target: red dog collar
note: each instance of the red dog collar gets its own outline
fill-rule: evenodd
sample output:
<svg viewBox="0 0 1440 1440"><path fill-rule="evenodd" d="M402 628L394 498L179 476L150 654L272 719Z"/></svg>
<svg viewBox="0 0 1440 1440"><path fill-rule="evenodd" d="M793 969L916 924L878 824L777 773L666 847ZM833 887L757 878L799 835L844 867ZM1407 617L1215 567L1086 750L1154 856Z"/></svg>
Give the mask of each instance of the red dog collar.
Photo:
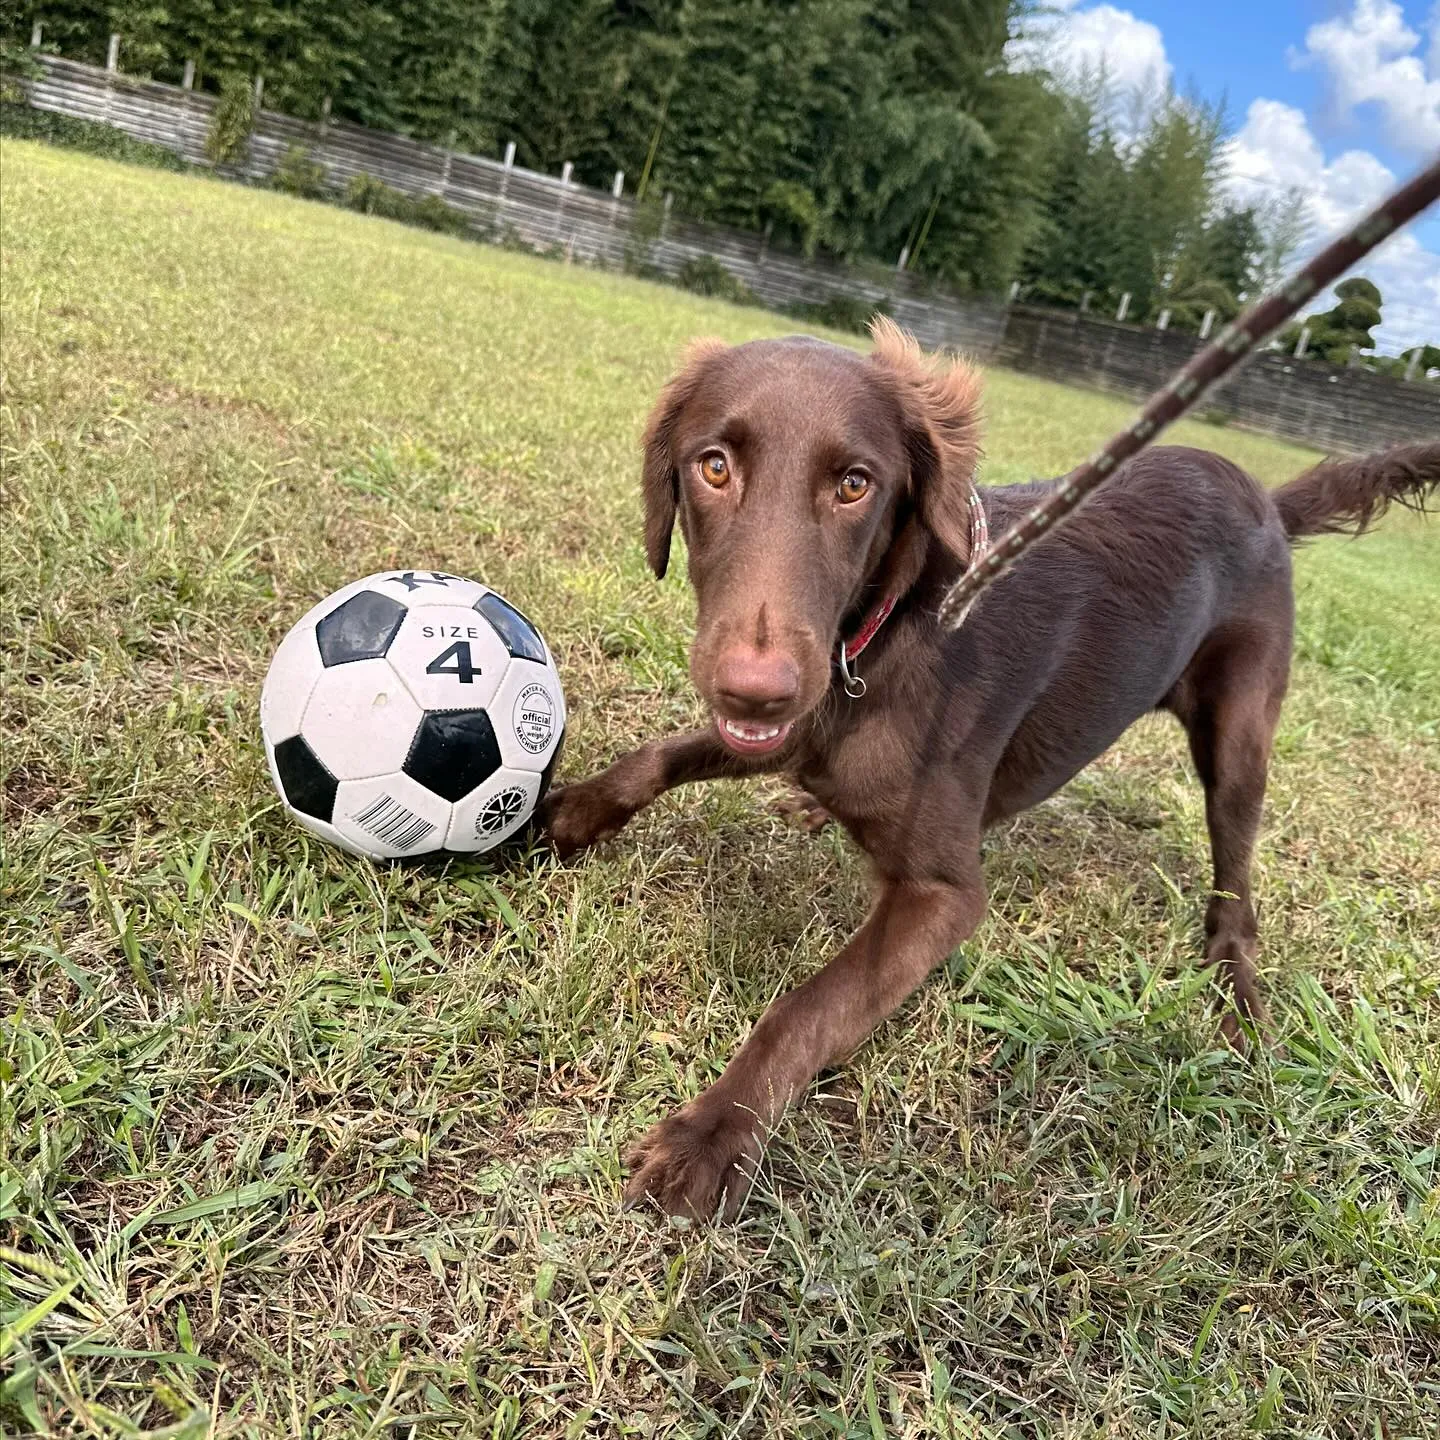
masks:
<svg viewBox="0 0 1440 1440"><path fill-rule="evenodd" d="M871 610L854 636L842 643L841 650L843 659L847 662L852 662L863 652L892 611L896 603L896 597L890 596L885 598Z"/></svg>
<svg viewBox="0 0 1440 1440"><path fill-rule="evenodd" d="M838 645L836 658L846 692L853 700L864 696L867 687L865 681L850 668L852 662L863 652L893 610L897 597L887 596L871 609L854 635Z"/></svg>
<svg viewBox="0 0 1440 1440"><path fill-rule="evenodd" d="M852 663L865 649L893 610L898 597L892 595L884 598L868 613L857 632L849 640L844 640L837 646L836 659L847 695L854 700L863 697L867 688L865 681L850 668ZM987 516L977 490L971 483L967 497L970 537L969 567L974 567L990 550ZM968 604L951 623L951 628L958 628L969 608Z"/></svg>

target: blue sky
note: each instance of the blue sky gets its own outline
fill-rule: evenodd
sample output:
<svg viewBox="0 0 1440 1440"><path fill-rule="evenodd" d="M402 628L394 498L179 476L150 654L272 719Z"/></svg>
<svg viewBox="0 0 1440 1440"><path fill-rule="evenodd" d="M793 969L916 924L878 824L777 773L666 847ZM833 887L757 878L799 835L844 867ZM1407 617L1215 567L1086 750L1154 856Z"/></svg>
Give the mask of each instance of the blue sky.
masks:
<svg viewBox="0 0 1440 1440"><path fill-rule="evenodd" d="M1093 66L1102 60L1111 76L1124 86L1171 81L1182 91L1192 87L1209 100L1225 98L1234 133L1230 148L1230 194L1244 202L1298 188L1308 197L1314 244L1318 244L1440 149L1440 0L1048 0L1054 14L1042 23L1051 62ZM1389 243L1361 269L1379 284L1386 301L1379 348L1392 354L1421 339L1440 344L1440 216L1432 215Z"/></svg>

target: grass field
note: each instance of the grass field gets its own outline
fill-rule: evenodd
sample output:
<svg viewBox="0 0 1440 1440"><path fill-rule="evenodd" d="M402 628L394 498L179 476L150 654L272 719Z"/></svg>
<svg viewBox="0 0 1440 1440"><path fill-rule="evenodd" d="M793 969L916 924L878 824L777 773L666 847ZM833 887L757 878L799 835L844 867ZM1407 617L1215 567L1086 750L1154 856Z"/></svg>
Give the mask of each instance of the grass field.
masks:
<svg viewBox="0 0 1440 1440"><path fill-rule="evenodd" d="M205 180L135 170L16 142L3 147L3 852L0 881L0 1432L91 1436L1157 1436L1418 1437L1440 1431L1440 532L1400 515L1364 541L1315 544L1299 558L1300 642L1259 861L1265 981L1287 1049L1244 1059L1214 1048L1218 994L1195 965L1208 873L1201 801L1176 726L1153 718L1064 792L989 841L990 918L949 967L785 1123L741 1222L697 1231L618 1209L621 1151L647 1124L711 1079L770 998L819 966L864 912L864 865L841 837L787 830L762 784L680 791L600 851L563 865L539 852L431 869L373 867L312 843L278 809L258 745L257 694L272 645L309 602L349 578L399 563L483 576L544 623L573 705L566 775L697 715L683 667L690 605L683 583L648 578L637 537L637 435L645 410L686 337L783 333L782 319ZM1000 372L990 376L987 480L1063 470L1128 413L1121 404ZM1219 449L1276 482L1313 457L1265 438L1188 424L1175 437Z"/></svg>

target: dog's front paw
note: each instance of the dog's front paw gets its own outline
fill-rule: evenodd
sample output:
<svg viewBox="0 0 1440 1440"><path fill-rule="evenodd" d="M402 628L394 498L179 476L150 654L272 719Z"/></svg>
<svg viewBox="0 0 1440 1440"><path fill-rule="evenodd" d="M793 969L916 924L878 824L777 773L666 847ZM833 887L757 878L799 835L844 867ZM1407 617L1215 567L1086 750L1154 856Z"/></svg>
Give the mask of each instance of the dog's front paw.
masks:
<svg viewBox="0 0 1440 1440"><path fill-rule="evenodd" d="M538 810L539 823L562 859L588 846L613 837L635 813L616 800L602 777L561 787L550 792Z"/></svg>
<svg viewBox="0 0 1440 1440"><path fill-rule="evenodd" d="M653 1127L634 1145L626 1158L632 1174L624 1192L627 1207L650 1201L668 1215L704 1220L712 1218L723 1200L722 1219L731 1220L738 1214L756 1170L763 1147L761 1127L756 1115L731 1104L701 1097Z"/></svg>

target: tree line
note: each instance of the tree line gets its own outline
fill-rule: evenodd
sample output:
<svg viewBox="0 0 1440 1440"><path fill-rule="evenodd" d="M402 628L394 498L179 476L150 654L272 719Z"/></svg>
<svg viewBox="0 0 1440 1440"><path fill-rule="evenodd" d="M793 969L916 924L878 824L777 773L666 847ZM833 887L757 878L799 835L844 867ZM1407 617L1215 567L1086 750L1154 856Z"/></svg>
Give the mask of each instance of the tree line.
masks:
<svg viewBox="0 0 1440 1440"><path fill-rule="evenodd" d="M1100 76L1064 80L1017 56L1015 45L1034 0L354 0L345 6L309 0L19 0L2 23L7 43L24 44L38 20L46 50L103 63L110 34L122 35L121 69L175 82L191 60L199 87L215 91L263 75L265 104L305 119L332 115L475 153L496 155L513 139L520 164L552 172L570 160L577 179L605 187L618 169L641 200L669 193L678 212L771 235L775 243L852 262L897 263L948 288L1001 294L1018 280L1022 296L1112 312L1127 293L1129 318L1143 322L1168 309L1172 327L1195 329L1208 309L1225 319L1277 273L1304 233L1303 200L1287 195L1259 207L1223 201L1225 122L1220 106L1169 92L1127 102Z"/></svg>

